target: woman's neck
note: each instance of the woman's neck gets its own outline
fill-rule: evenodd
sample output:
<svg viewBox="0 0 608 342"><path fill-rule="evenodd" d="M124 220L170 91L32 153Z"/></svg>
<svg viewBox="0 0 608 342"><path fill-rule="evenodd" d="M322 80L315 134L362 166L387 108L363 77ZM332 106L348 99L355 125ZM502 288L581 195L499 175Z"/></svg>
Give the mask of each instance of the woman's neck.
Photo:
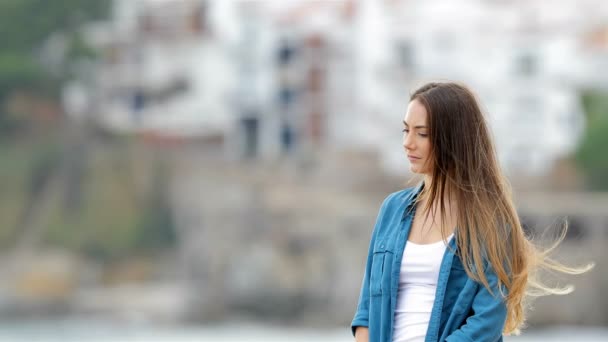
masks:
<svg viewBox="0 0 608 342"><path fill-rule="evenodd" d="M457 207L455 201L455 196L450 196L449 190L446 188L446 192L443 197L443 203L445 207L446 215L453 217L455 216ZM427 208L428 197L429 191L432 185L432 177L429 175L425 175L424 182L424 190L423 195L420 199L420 204L422 208ZM439 198L435 198L434 203L431 203L430 208L431 214L434 216L438 211L440 206L439 202L440 202Z"/></svg>
<svg viewBox="0 0 608 342"><path fill-rule="evenodd" d="M424 184L424 188L429 190L432 184L432 175L426 174L425 174L423 182Z"/></svg>

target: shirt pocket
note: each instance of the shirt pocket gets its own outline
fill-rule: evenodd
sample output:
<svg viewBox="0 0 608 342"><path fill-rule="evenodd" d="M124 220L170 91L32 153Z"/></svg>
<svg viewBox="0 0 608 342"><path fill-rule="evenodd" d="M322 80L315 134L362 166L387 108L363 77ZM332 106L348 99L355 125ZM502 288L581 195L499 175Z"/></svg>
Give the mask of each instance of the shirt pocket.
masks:
<svg viewBox="0 0 608 342"><path fill-rule="evenodd" d="M372 261L370 280L370 296L377 296L382 295L383 285L384 280L385 282L385 272L389 271L385 265L390 259L387 254L391 252L387 249L387 243L383 241L377 241L374 247Z"/></svg>

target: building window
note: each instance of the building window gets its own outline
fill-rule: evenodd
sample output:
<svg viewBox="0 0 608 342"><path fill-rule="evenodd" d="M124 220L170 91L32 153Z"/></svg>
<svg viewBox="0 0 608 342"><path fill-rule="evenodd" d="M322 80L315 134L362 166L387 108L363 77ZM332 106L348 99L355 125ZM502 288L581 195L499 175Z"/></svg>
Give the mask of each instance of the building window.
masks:
<svg viewBox="0 0 608 342"><path fill-rule="evenodd" d="M396 49L397 59L400 67L406 69L410 69L414 67L414 63L413 48L410 42L402 41L396 44Z"/></svg>
<svg viewBox="0 0 608 342"><path fill-rule="evenodd" d="M516 61L516 72L520 75L525 77L529 77L534 76L537 72L538 65L536 57L531 54L527 53L528 54L523 54L518 57Z"/></svg>

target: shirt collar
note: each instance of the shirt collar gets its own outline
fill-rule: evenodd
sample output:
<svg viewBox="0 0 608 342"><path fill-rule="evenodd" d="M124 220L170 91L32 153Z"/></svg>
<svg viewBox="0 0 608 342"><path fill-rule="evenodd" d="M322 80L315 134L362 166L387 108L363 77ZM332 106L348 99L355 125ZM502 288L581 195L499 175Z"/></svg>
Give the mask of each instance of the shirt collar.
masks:
<svg viewBox="0 0 608 342"><path fill-rule="evenodd" d="M414 187L410 193L406 196L404 200L407 204L403 215L402 220L406 218L408 216L415 206L417 198L424 187L424 183L422 180L422 182Z"/></svg>

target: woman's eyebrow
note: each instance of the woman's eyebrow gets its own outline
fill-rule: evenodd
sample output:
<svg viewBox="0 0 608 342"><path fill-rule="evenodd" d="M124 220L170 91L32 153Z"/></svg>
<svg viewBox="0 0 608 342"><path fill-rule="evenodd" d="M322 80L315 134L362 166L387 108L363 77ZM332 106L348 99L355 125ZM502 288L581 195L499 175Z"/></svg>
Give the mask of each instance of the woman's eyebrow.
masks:
<svg viewBox="0 0 608 342"><path fill-rule="evenodd" d="M426 128L428 127L424 125L418 125L414 127L415 129ZM409 126L405 120L403 120L403 122L405 126Z"/></svg>

